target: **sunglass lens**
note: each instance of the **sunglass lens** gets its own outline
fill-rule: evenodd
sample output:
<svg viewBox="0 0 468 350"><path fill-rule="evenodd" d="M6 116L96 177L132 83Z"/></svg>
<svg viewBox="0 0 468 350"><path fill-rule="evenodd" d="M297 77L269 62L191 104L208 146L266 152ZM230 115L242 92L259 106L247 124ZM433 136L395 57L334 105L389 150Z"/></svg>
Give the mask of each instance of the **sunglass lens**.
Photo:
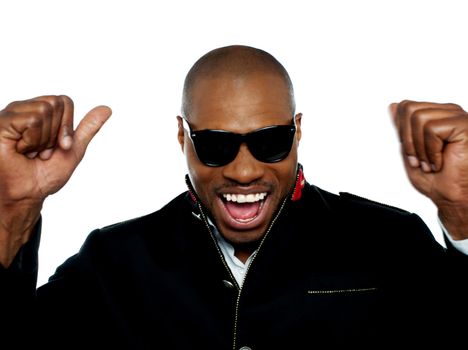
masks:
<svg viewBox="0 0 468 350"><path fill-rule="evenodd" d="M192 137L198 158L206 165L211 166L221 166L229 163L234 160L238 152L239 146L239 142L234 134L221 131L207 130L193 132Z"/></svg>
<svg viewBox="0 0 468 350"><path fill-rule="evenodd" d="M272 163L281 161L287 157L291 149L295 131L294 126L274 126L260 130L249 135L248 143L250 152L252 153L254 157L263 162Z"/></svg>

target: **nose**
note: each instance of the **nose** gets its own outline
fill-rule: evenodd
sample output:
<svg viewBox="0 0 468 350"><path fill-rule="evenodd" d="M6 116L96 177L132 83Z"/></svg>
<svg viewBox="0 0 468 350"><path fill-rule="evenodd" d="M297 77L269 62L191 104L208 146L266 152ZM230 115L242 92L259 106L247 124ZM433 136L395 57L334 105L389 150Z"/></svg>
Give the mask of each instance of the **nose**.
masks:
<svg viewBox="0 0 468 350"><path fill-rule="evenodd" d="M231 162L223 167L223 176L233 181L243 185L247 185L261 178L264 174L264 168L263 163L254 158L248 149L247 145L244 142L240 147L239 151L235 159Z"/></svg>

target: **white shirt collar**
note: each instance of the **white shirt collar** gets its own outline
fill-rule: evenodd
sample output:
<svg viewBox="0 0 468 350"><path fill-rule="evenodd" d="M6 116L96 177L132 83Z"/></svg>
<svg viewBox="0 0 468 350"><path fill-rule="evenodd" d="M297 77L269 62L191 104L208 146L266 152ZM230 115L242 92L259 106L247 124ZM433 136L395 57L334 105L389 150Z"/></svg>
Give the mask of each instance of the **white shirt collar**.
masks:
<svg viewBox="0 0 468 350"><path fill-rule="evenodd" d="M241 261L235 256L235 250L233 246L228 242L222 236L214 224L208 216L207 220L216 238L219 245L221 251L227 264L231 271L239 286L242 287L243 282L245 274L250 263L256 252L256 251L250 255L245 264Z"/></svg>

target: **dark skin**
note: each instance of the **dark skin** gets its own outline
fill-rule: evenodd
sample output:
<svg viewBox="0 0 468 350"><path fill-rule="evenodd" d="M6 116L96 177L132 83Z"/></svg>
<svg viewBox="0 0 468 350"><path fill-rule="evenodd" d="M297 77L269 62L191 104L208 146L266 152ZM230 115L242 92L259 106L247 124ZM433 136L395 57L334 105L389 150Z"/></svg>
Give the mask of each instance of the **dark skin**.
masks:
<svg viewBox="0 0 468 350"><path fill-rule="evenodd" d="M76 129L73 128L73 105L70 98L63 96L42 96L30 100L14 102L0 112L0 263L5 267L9 266L22 245L30 239L32 229L39 217L43 202L49 195L59 190L68 180L84 155L89 143L112 113L108 107L100 106L93 109L84 117ZM403 101L390 107L401 142L406 170L413 185L437 205L440 218L455 240L468 239L468 137L468 115L460 106L425 102ZM275 164L264 164L255 160L244 144L234 162L219 168L210 168L201 164L195 156L192 146L179 121L178 137L187 159L191 179L200 198L208 209L223 235L236 246L236 255L244 261L264 233L280 201L290 190L294 182L295 167L297 162L297 148L300 137L300 114L295 118L299 129L292 152L286 160ZM202 128L220 128L236 132L246 132L271 124L286 124L290 122L291 114L284 86L270 77L253 75L235 82L223 81L209 81L197 87L190 119L195 129ZM270 203L263 219L258 221L258 225L245 230L237 230L227 221L217 200L224 184L229 191L249 191L257 189L269 191Z"/></svg>
<svg viewBox="0 0 468 350"><path fill-rule="evenodd" d="M438 214L442 222L455 240L468 239L468 113L458 105L450 103L445 104L426 102L418 102L406 100L398 104L394 103L389 106L401 143L401 148L406 171L411 182L417 190L432 200L438 209Z"/></svg>
<svg viewBox="0 0 468 350"><path fill-rule="evenodd" d="M111 114L110 108L101 105L91 110L82 120L75 130L73 126L73 102L68 96L41 96L30 100L13 102L0 112L0 263L5 267L10 265L21 246L29 240L32 229L39 218L43 203L47 196L58 191L68 180L84 155L88 144Z"/></svg>
<svg viewBox="0 0 468 350"><path fill-rule="evenodd" d="M179 125L178 140L186 156L190 179L198 196L207 209L223 237L234 245L236 257L245 262L255 249L266 231L280 203L291 190L295 182L297 159L297 150L301 136L301 113L295 116L297 130L293 146L287 158L277 163L263 163L253 157L244 143L235 160L225 166L217 167L209 167L200 162L196 155L193 145L182 123L181 117L178 117ZM194 129L218 129L241 133L246 133L269 125L290 125L292 118L287 87L278 75L262 73L243 77L233 77L229 75L198 81L193 91L191 115L186 117ZM251 194L268 193L257 219L247 224L239 223L230 216L223 203L222 194Z"/></svg>

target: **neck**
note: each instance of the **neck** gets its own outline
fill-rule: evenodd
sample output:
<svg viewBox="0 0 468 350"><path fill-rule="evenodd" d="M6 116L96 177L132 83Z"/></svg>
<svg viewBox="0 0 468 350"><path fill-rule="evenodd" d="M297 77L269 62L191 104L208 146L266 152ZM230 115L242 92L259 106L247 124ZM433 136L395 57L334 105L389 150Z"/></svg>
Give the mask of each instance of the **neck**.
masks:
<svg viewBox="0 0 468 350"><path fill-rule="evenodd" d="M258 242L251 242L253 243L241 244L233 244L235 252L234 253L235 257L237 257L241 262L245 264L247 260L255 251L258 247Z"/></svg>

